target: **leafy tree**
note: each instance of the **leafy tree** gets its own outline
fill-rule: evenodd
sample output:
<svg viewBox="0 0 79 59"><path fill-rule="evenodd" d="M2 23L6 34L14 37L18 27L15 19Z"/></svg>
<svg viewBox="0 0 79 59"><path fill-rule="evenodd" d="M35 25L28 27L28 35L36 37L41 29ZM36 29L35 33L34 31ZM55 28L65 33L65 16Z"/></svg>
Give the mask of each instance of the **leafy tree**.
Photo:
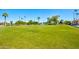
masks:
<svg viewBox="0 0 79 59"><path fill-rule="evenodd" d="M50 17L52 18L46 18L48 19L47 23L48 21L48 24L54 24L54 25L58 24L58 20L59 16L57 15L55 16Z"/></svg>
<svg viewBox="0 0 79 59"><path fill-rule="evenodd" d="M27 21L27 25L29 25L33 24L33 21L31 20L30 19L28 23Z"/></svg>
<svg viewBox="0 0 79 59"><path fill-rule="evenodd" d="M63 20L60 20L59 24L63 24Z"/></svg>
<svg viewBox="0 0 79 59"><path fill-rule="evenodd" d="M47 20L48 21L44 23L47 24L51 25L51 18L48 17Z"/></svg>
<svg viewBox="0 0 79 59"><path fill-rule="evenodd" d="M8 14L7 13L3 13L2 15L4 18L4 26L6 26L6 19L8 16Z"/></svg>
<svg viewBox="0 0 79 59"><path fill-rule="evenodd" d="M71 21L66 21L68 20L64 21L64 24L69 25L71 25Z"/></svg>
<svg viewBox="0 0 79 59"><path fill-rule="evenodd" d="M35 21L34 20L33 24L36 25L39 23Z"/></svg>
<svg viewBox="0 0 79 59"><path fill-rule="evenodd" d="M27 24L30 25L34 24L33 25L39 24L38 23L38 22L30 20Z"/></svg>
<svg viewBox="0 0 79 59"><path fill-rule="evenodd" d="M16 21L15 24L16 25L26 25L26 22L19 20L20 21Z"/></svg>

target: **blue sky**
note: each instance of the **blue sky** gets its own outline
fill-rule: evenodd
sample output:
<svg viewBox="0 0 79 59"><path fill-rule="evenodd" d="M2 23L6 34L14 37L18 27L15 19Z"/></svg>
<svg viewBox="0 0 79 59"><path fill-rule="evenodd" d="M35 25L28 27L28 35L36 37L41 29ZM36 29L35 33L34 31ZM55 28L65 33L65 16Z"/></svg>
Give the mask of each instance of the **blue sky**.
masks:
<svg viewBox="0 0 79 59"><path fill-rule="evenodd" d="M46 21L48 19L46 18L52 16L56 15L60 15L60 19L67 20L73 20L73 9L4 9L6 10L0 9L0 22L3 22L4 20L3 16L2 18L2 13L7 12L9 15L7 19L7 22L11 21L15 21L14 22L20 19L19 18L19 17L24 18L21 20L25 21L32 20L38 21L37 20L38 15L41 19L40 18L40 22Z"/></svg>

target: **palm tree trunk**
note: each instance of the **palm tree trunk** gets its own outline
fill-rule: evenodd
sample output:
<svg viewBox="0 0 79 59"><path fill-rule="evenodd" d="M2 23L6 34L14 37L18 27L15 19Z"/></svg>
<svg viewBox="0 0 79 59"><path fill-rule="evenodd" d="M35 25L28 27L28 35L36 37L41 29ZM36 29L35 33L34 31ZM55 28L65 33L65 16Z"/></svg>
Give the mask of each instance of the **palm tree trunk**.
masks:
<svg viewBox="0 0 79 59"><path fill-rule="evenodd" d="M6 16L3 18L5 18L4 21L4 26L6 26Z"/></svg>
<svg viewBox="0 0 79 59"><path fill-rule="evenodd" d="M39 23L39 18L38 20L38 25Z"/></svg>
<svg viewBox="0 0 79 59"><path fill-rule="evenodd" d="M75 20L75 13L73 11L73 20Z"/></svg>

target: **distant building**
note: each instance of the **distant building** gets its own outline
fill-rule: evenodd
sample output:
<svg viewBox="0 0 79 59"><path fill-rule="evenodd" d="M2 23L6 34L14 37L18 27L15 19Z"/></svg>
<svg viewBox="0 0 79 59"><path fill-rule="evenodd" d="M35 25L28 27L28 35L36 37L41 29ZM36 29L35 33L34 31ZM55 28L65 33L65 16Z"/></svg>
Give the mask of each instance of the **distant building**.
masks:
<svg viewBox="0 0 79 59"><path fill-rule="evenodd" d="M75 20L73 20L72 23L72 25L79 25L79 19Z"/></svg>

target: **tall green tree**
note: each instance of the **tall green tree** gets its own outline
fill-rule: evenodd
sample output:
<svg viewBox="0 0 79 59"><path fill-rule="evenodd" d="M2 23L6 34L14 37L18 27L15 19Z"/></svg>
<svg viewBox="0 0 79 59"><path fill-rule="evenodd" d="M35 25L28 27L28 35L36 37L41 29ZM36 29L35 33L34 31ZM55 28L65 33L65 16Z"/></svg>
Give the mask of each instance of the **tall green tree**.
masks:
<svg viewBox="0 0 79 59"><path fill-rule="evenodd" d="M3 13L2 15L4 18L4 26L6 26L6 19L8 16L8 14L7 13Z"/></svg>
<svg viewBox="0 0 79 59"><path fill-rule="evenodd" d="M15 25L26 25L26 22L22 21L23 20L19 20L15 22Z"/></svg>
<svg viewBox="0 0 79 59"><path fill-rule="evenodd" d="M47 19L47 24L51 25L51 18L49 16Z"/></svg>
<svg viewBox="0 0 79 59"><path fill-rule="evenodd" d="M49 20L47 21L49 25L50 24L54 24L54 25L58 24L59 20L58 22L58 18L61 16L55 15L57 16L53 16L47 19Z"/></svg>
<svg viewBox="0 0 79 59"><path fill-rule="evenodd" d="M64 24L69 25L71 25L71 21L66 21L68 20L64 21Z"/></svg>
<svg viewBox="0 0 79 59"><path fill-rule="evenodd" d="M27 25L32 25L33 23L32 19L31 21L30 19L27 23Z"/></svg>

